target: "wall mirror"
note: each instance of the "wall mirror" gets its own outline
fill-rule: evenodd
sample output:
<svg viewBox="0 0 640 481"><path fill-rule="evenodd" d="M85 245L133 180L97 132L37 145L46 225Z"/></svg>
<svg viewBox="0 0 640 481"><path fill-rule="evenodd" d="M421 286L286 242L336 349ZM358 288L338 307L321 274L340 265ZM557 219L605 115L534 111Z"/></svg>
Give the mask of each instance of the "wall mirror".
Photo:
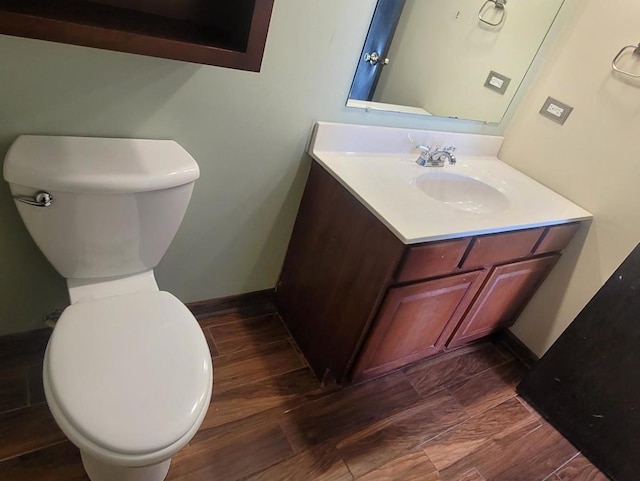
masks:
<svg viewBox="0 0 640 481"><path fill-rule="evenodd" d="M347 105L353 107L499 123L507 110L558 13L565 0L378 0L355 74Z"/></svg>

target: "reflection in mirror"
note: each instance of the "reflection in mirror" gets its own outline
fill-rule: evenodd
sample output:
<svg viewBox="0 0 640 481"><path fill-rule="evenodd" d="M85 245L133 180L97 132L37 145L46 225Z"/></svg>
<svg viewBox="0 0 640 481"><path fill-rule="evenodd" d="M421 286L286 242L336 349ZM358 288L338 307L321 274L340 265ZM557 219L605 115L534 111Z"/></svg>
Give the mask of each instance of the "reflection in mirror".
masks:
<svg viewBox="0 0 640 481"><path fill-rule="evenodd" d="M381 110L475 120L496 123L500 122L565 0L378 0L370 27L356 71L347 106Z"/></svg>

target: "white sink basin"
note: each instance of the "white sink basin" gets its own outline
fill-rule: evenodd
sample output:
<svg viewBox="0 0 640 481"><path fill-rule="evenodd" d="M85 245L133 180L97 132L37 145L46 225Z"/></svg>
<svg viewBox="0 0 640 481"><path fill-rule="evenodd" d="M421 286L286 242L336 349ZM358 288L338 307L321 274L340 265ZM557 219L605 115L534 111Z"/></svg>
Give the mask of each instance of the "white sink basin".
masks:
<svg viewBox="0 0 640 481"><path fill-rule="evenodd" d="M451 207L462 210L482 214L492 214L505 211L509 206L509 200L503 193L491 186L475 179L462 175L444 172L428 172L417 177L416 184L419 189L430 197Z"/></svg>
<svg viewBox="0 0 640 481"><path fill-rule="evenodd" d="M502 137L445 132L321 122L316 125L310 147L311 156L405 244L413 244L557 224L592 218L591 214L498 159L497 155L502 143ZM418 154L415 148L416 143L427 145L457 145L457 164L434 168L416 165Z"/></svg>

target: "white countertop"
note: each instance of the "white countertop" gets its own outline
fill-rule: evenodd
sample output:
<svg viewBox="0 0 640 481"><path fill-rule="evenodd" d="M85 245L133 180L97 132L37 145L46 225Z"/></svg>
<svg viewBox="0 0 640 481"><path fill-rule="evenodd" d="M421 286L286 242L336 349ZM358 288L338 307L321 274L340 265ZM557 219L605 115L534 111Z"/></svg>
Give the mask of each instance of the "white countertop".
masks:
<svg viewBox="0 0 640 481"><path fill-rule="evenodd" d="M558 224L592 218L590 213L534 180L499 160L496 156L502 142L502 137L364 126L318 122L309 149L311 156L345 187L404 243L408 244ZM416 181L418 176L428 172L442 172L460 174L480 181L503 193L509 201L508 208L496 213L478 213L458 209L433 199L418 188ZM456 164L443 167L425 167L415 164L418 154L415 143L427 144L454 145L458 147Z"/></svg>

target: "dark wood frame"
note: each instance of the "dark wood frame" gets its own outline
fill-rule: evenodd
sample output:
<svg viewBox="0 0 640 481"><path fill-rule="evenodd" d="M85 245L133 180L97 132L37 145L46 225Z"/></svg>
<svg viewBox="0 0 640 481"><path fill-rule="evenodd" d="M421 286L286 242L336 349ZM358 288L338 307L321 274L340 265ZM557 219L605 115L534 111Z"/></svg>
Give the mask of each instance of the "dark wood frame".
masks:
<svg viewBox="0 0 640 481"><path fill-rule="evenodd" d="M245 50L235 50L231 47L192 42L158 35L153 33L134 32L115 29L104 26L84 24L72 19L53 18L45 14L25 13L6 7L4 2L0 0L0 33L10 35L131 53L251 71L260 71L274 0L255 0L254 8Z"/></svg>

